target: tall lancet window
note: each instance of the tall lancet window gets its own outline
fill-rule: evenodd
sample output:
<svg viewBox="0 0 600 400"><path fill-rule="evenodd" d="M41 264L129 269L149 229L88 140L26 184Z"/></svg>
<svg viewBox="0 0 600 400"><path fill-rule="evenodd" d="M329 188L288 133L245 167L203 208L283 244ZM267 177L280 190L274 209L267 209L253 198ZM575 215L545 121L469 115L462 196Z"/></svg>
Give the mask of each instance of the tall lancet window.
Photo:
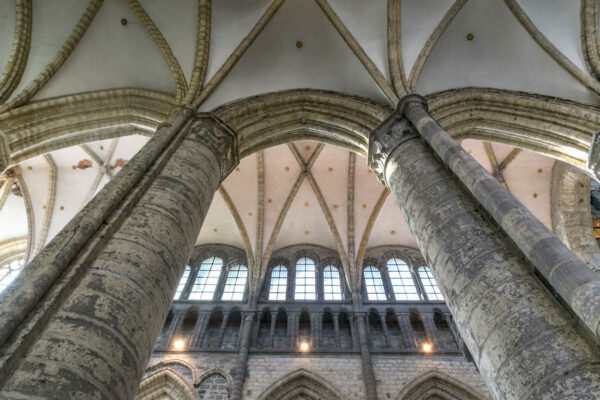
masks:
<svg viewBox="0 0 600 400"><path fill-rule="evenodd" d="M295 295L295 300L316 300L316 284L315 263L309 258L304 257L299 259L296 265Z"/></svg>
<svg viewBox="0 0 600 400"><path fill-rule="evenodd" d="M418 271L420 278L427 296L428 300L433 301L443 301L444 299L438 286L429 268L425 266L421 266Z"/></svg>
<svg viewBox="0 0 600 400"><path fill-rule="evenodd" d="M269 300L286 300L287 284L287 270L285 266L280 265L273 268L271 273L271 277L269 293Z"/></svg>
<svg viewBox="0 0 600 400"><path fill-rule="evenodd" d="M387 261L388 271L395 297L397 301L408 300L420 300L411 272L406 262L398 258L392 258Z"/></svg>
<svg viewBox="0 0 600 400"><path fill-rule="evenodd" d="M184 273L182 277L179 282L174 298L174 300L179 300L184 289L191 270L190 266L186 266Z"/></svg>
<svg viewBox="0 0 600 400"><path fill-rule="evenodd" d="M242 300L243 298L248 272L247 267L241 265L237 265L232 267L229 271L223 292L222 300Z"/></svg>
<svg viewBox="0 0 600 400"><path fill-rule="evenodd" d="M373 301L383 301L387 300L384 286L380 271L376 267L368 266L363 271L368 300Z"/></svg>
<svg viewBox="0 0 600 400"><path fill-rule="evenodd" d="M340 275L339 271L336 267L332 266L326 266L323 272L323 284L324 300L342 300L342 295Z"/></svg>
<svg viewBox="0 0 600 400"><path fill-rule="evenodd" d="M222 259L217 257L210 257L202 262L188 299L195 300L213 300L214 295L219 279L223 265Z"/></svg>

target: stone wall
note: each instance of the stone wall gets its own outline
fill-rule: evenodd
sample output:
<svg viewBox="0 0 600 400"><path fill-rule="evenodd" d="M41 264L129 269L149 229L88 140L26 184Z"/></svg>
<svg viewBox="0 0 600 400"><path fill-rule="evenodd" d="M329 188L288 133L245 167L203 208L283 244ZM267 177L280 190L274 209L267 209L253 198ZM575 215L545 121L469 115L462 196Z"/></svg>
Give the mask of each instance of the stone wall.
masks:
<svg viewBox="0 0 600 400"><path fill-rule="evenodd" d="M314 355L292 354L265 354L251 354L248 361L248 372L243 391L243 398L250 400L261 399L261 395L280 384L292 386L300 374L307 380L313 379L336 394L340 399L361 400L365 398L365 392L361 368L360 354L330 354ZM379 399L396 399L401 391L410 386L412 382L429 373L434 372L462 384L483 399L491 399L483 381L474 365L459 356L374 355L373 360ZM195 352L193 353L155 353L151 361L147 376L167 367L178 371L195 389L197 399L212 400L205 388L217 378L219 385L212 385L223 392L224 381L230 383L236 357L235 353L213 353ZM179 364L169 364L169 360L185 361L193 370L189 372ZM222 378L215 375L220 373Z"/></svg>

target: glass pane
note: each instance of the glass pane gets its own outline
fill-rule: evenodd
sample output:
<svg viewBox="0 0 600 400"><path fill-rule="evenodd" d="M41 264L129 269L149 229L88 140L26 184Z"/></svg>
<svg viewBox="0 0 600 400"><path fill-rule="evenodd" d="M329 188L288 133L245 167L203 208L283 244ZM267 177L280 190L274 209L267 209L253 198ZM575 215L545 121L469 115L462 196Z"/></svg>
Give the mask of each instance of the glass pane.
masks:
<svg viewBox="0 0 600 400"><path fill-rule="evenodd" d="M374 301L383 301L387 299L380 271L374 267L370 266L365 268L363 272L367 294L369 300Z"/></svg>
<svg viewBox="0 0 600 400"><path fill-rule="evenodd" d="M239 265L231 268L229 272L225 286L223 291L222 300L242 300L244 293L247 277L247 267Z"/></svg>
<svg viewBox="0 0 600 400"><path fill-rule="evenodd" d="M196 300L213 300L214 295L223 264L222 259L215 257L211 257L202 262L200 268L189 296L189 299Z"/></svg>
<svg viewBox="0 0 600 400"><path fill-rule="evenodd" d="M398 258L390 258L387 263L389 275L395 297L397 301L403 301L420 300L420 298L408 266L405 261Z"/></svg>
<svg viewBox="0 0 600 400"><path fill-rule="evenodd" d="M272 270L271 277L269 296L269 300L286 300L287 284L287 269L283 266L277 266Z"/></svg>
<svg viewBox="0 0 600 400"><path fill-rule="evenodd" d="M188 278L191 271L191 267L190 266L186 266L184 273L182 277L179 282L174 298L175 300L179 300L185 286Z"/></svg>
<svg viewBox="0 0 600 400"><path fill-rule="evenodd" d="M419 271L419 278L420 278L426 293L429 300L436 301L443 301L444 299L435 280L428 267L423 266L419 268L418 273Z"/></svg>
<svg viewBox="0 0 600 400"><path fill-rule="evenodd" d="M296 265L295 300L316 300L315 275L315 267L314 262L310 259L306 257L299 259Z"/></svg>
<svg viewBox="0 0 600 400"><path fill-rule="evenodd" d="M339 271L336 267L332 266L328 266L324 269L323 276L323 280L324 300L342 300L341 289L341 282L340 278Z"/></svg>
<svg viewBox="0 0 600 400"><path fill-rule="evenodd" d="M24 266L24 259L17 259L5 264L0 266L0 292L2 292L18 275Z"/></svg>

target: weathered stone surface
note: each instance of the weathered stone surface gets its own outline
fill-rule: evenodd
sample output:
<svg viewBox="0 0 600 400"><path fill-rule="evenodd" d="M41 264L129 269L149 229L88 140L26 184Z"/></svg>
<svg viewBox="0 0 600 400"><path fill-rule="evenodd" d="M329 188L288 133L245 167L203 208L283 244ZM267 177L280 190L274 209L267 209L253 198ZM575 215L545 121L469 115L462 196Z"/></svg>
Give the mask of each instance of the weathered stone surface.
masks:
<svg viewBox="0 0 600 400"><path fill-rule="evenodd" d="M466 190L419 137L401 142L385 161L385 179L403 212L424 256L430 264L462 336L472 353L495 398L502 399L525 399L600 398L597 387L600 383L600 375L594 375L598 369L597 345L589 341L574 328L571 316L552 297L537 278L532 275L532 267L488 215L479 209L478 203ZM450 145L442 157L447 162L453 162L456 153ZM560 388L565 388L581 397L568 397ZM577 378L584 375L587 379ZM456 168L468 168L463 165Z"/></svg>
<svg viewBox="0 0 600 400"><path fill-rule="evenodd" d="M60 301L54 304L55 309L45 310L54 316L42 327L44 331L37 340L32 341L24 359L5 375L5 381L0 392L2 398L29 398L37 396L48 398L124 399L133 398L167 313L175 290L216 189L222 179L238 162L235 135L211 116L203 115L196 117L179 135L180 142L162 170L128 213L120 220L110 222L116 225L114 233L107 238L98 255L71 277Z"/></svg>

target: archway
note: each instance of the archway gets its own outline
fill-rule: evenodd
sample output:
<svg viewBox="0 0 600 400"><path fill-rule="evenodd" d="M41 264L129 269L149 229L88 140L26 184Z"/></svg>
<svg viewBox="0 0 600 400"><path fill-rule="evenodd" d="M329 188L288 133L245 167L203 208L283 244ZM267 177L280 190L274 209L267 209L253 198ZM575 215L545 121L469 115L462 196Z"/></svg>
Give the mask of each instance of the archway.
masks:
<svg viewBox="0 0 600 400"><path fill-rule="evenodd" d="M483 397L467 386L460 382L438 371L433 370L419 376L409 383L397 396L395 400L478 400Z"/></svg>
<svg viewBox="0 0 600 400"><path fill-rule="evenodd" d="M275 383L258 397L257 400L341 400L336 389L320 377L304 369L300 369L283 377Z"/></svg>

